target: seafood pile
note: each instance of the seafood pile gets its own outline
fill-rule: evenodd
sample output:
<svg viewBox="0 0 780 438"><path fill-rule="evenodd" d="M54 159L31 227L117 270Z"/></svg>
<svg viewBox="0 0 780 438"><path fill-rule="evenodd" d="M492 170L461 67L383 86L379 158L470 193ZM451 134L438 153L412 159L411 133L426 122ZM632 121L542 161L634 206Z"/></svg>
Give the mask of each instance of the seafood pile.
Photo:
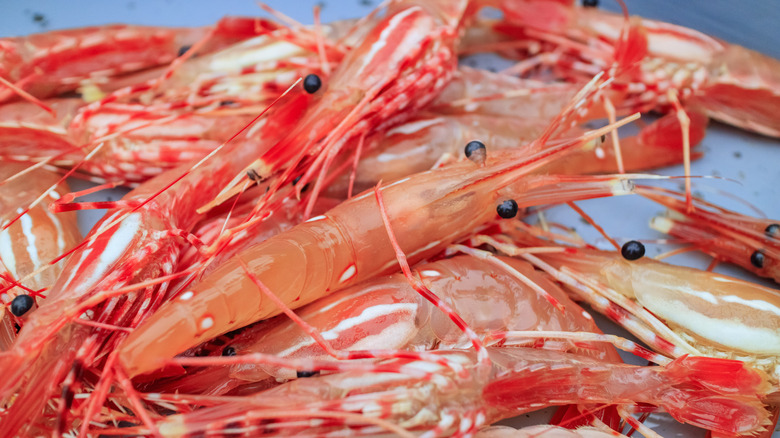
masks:
<svg viewBox="0 0 780 438"><path fill-rule="evenodd" d="M3 288L0 326L0 436L396 436L561 437L660 436L645 420L659 412L718 437L772 436L780 409L780 219L730 210L697 191L719 175L700 174L691 161L706 159L705 137L711 119L774 141L780 137L780 61L680 26L599 9L596 0L389 0L362 18L324 23L315 7L313 25L303 25L264 5L265 17L228 17L201 27L102 26L0 38L0 284ZM668 209L649 223L677 248L651 257L649 238L626 236L591 213L595 198L610 215L637 201ZM516 429L494 423L551 406L557 409L549 423ZM507 67L499 72L467 66L463 60L476 55L498 58ZM711 263L705 270L667 262L665 258L692 252ZM577 215L597 239L555 220L561 209ZM602 333L591 313L612 320L634 338ZM105 215L81 236L76 215L106 209ZM729 264L746 270L739 278L720 273ZM107 189L126 188L122 198L105 200ZM680 170L652 173L673 164Z"/></svg>

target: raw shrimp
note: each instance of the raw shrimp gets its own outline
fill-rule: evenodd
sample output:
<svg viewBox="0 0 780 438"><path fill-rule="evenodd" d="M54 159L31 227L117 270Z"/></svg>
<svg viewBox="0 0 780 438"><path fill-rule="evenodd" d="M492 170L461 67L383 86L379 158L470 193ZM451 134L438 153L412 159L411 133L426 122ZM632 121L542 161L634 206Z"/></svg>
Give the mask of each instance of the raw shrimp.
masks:
<svg viewBox="0 0 780 438"><path fill-rule="evenodd" d="M596 8L578 6L572 1L524 0L490 0L483 3L498 7L503 11L505 19L489 25L498 33L529 42L528 46L543 52L535 54L533 60L553 65L556 71L569 78L585 78L615 65L619 68L609 97L616 107L629 111L645 111L670 105L669 90L673 90L684 103L702 108L711 118L748 130L775 137L780 136L780 125L777 114L780 109L780 61L736 45L723 42L691 29L653 20L626 17Z"/></svg>
<svg viewBox="0 0 780 438"><path fill-rule="evenodd" d="M404 430L429 436L470 435L482 427L498 420L546 406L573 403L625 404L642 403L660 407L679 421L716 431L733 434L757 432L763 428L767 413L758 397L769 389L764 375L738 361L710 358L683 357L663 366L646 367L610 364L570 353L515 347L488 347L492 368L489 373L475 373L477 354L473 351L457 350L431 353L446 359L446 364L404 359L390 359L373 365L377 369L365 371L353 370L295 380L241 399L227 398L221 404L188 413L163 417L157 423L160 434L172 437L196 436L201 433L245 433L253 436L302 433L324 436L349 434L375 436ZM109 433L145 433L143 428L115 429ZM161 393L144 396L151 401L165 398ZM167 400L189 400L189 395L173 396ZM453 368L465 369L469 376L465 378ZM210 403L220 403L217 398L208 398Z"/></svg>
<svg viewBox="0 0 780 438"><path fill-rule="evenodd" d="M712 256L717 260L733 263L760 276L770 278L780 283L780 220L756 218L730 211L699 199L694 199L694 210L688 211L677 193L656 188L642 187L640 194L665 206L670 209L670 214L653 218L649 225L658 231L671 235L693 245L700 250Z"/></svg>
<svg viewBox="0 0 780 438"><path fill-rule="evenodd" d="M162 365L163 360L218 335L279 313L279 309L255 291L252 280L245 273L243 264L285 303L297 307L311 302L327 293L395 268L395 253L387 241L385 228L371 192L366 192L303 224L236 255L159 311L144 325L129 336L120 353L123 365L131 376L150 371ZM514 198L520 207L545 202L606 196L630 192L625 180L610 178L522 177L551 160L557 153L589 141L614 128L610 126L529 157L508 151L490 155L486 164L481 167L469 162L415 175L382 187L382 194L388 207L390 220L403 227L399 237L400 246L413 262L436 253L477 226L493 218L496 206L501 199ZM557 186L559 194L545 192L546 200L526 193L535 188ZM302 271L285 269L286 275L281 275L278 266L297 267Z"/></svg>
<svg viewBox="0 0 780 438"><path fill-rule="evenodd" d="M600 333L590 316L544 275L525 262L510 258L499 258L507 265L501 266L470 255L462 255L419 266L415 270L426 286L449 304L459 316L482 337L502 332L536 330ZM468 345L469 341L453 323L414 290L403 275L395 274L360 283L318 300L300 309L297 314L329 339L334 348L345 350L409 349L414 350L449 349ZM212 356L260 353L286 358L304 358L327 359L329 355L294 322L285 316L278 317L247 328L232 339L222 338L222 343ZM160 392L223 394L245 384L252 389L273 386L274 382L297 377L293 370L265 364L238 363L229 367L208 367L185 377L153 384L148 391ZM549 339L544 341L544 348L573 352L613 362L621 362L614 349L604 344L570 343ZM564 310L560 311L538 292L521 281L513 270L528 279L558 301ZM202 355L199 347L190 354Z"/></svg>
<svg viewBox="0 0 780 438"><path fill-rule="evenodd" d="M644 257L637 260L626 260L619 253L586 248L567 247L565 252L528 255L521 256L552 275L595 309L618 323L658 351L673 357L680 357L686 354L703 355L740 360L765 371L775 385L780 379L777 366L780 348L780 291L724 275L670 264ZM516 240L528 242L528 237L509 231Z"/></svg>

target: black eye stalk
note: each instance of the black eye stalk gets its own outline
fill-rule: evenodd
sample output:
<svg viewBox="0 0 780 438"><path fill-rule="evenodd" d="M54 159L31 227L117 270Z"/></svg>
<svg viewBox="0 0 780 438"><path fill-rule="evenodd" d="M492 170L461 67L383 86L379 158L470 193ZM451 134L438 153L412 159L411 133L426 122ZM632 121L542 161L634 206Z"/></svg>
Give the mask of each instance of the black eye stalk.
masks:
<svg viewBox="0 0 780 438"><path fill-rule="evenodd" d="M643 244L637 241L632 240L624 244L621 249L621 255L627 260L631 261L639 259L645 255L645 248Z"/></svg>
<svg viewBox="0 0 780 438"><path fill-rule="evenodd" d="M28 295L18 295L11 301L11 313L16 316L20 317L26 313L32 308L34 303L34 299Z"/></svg>
<svg viewBox="0 0 780 438"><path fill-rule="evenodd" d="M177 54L177 57L181 57L182 56L190 50L192 46L188 45L186 45L180 47Z"/></svg>
<svg viewBox="0 0 780 438"><path fill-rule="evenodd" d="M498 205L497 210L498 215L502 218L507 219L513 218L517 215L518 211L518 203L514 200L510 199L505 201Z"/></svg>
<svg viewBox="0 0 780 438"><path fill-rule="evenodd" d="M304 90L308 93L312 94L316 92L321 88L322 84L320 77L315 74L309 74L304 78L303 85Z"/></svg>
<svg viewBox="0 0 780 438"><path fill-rule="evenodd" d="M481 141L475 140L471 141L465 146L464 153L467 159L481 166L485 163L486 157L486 147Z"/></svg>
<svg viewBox="0 0 780 438"><path fill-rule="evenodd" d="M755 267L761 269L764 267L765 259L765 255L762 251L758 250L754 252L753 252L750 258L751 264Z"/></svg>

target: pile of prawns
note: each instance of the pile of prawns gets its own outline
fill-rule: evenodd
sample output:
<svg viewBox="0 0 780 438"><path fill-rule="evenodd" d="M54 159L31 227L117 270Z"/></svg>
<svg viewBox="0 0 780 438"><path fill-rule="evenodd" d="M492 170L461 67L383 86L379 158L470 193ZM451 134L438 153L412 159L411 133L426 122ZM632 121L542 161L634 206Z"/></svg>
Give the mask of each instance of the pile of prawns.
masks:
<svg viewBox="0 0 780 438"><path fill-rule="evenodd" d="M769 137L780 137L780 62L682 27L599 10L594 2L538 0L390 0L365 18L344 22L303 26L268 8L273 19L231 17L204 28L166 28L118 25L0 39L0 199L2 203L0 359L0 436L396 436L573 437L659 436L642 421L656 411L721 436L771 436L777 417L780 345L780 294L774 289L712 272L682 267L645 257L641 242L617 243L574 203L581 200L634 194L656 201L675 213L653 219L652 226L722 262L735 263L780 282L780 222L743 216L691 196L689 168L710 117ZM600 250L571 236L519 221L537 207L567 203L606 235L616 251ZM640 171L680 163L686 166L684 193L638 184L657 177ZM491 423L548 406L560 406L552 424L516 430ZM501 74L458 66L459 55L494 52L516 63ZM623 326L647 346L601 332L579 301ZM77 228L75 210L105 208L109 211L83 239ZM120 201L79 202L78 197L117 185L132 188ZM630 137L618 137L617 130L650 110L665 114ZM96 188L71 193L68 177L94 181ZM648 366L624 365L617 348L647 360ZM502 18L485 18L484 7L499 8Z"/></svg>

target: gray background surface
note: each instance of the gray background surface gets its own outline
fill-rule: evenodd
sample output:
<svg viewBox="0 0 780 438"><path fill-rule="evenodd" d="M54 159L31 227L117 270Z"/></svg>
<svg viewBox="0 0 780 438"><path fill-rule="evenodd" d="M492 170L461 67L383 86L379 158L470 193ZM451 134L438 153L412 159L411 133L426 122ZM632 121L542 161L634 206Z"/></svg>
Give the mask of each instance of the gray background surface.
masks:
<svg viewBox="0 0 780 438"><path fill-rule="evenodd" d="M167 0L147 1L139 0L103 1L78 0L58 1L54 0L20 1L0 0L0 36L20 35L62 28L119 22L153 25L202 25L211 23L223 15L256 15L262 12L252 0L204 1ZM769 217L780 219L780 142L715 123L710 128L702 146L706 154L704 159L694 163L693 174L721 176L725 179L694 180L694 188L707 199L746 213L745 206L717 194L722 191L741 197L761 209ZM684 25L780 58L780 2L772 0L729 1L725 0L667 0L645 1L627 1L630 13ZM584 202L579 204L618 240L663 238L646 226L648 218L662 211L660 207L639 198L623 198L619 200L603 200ZM328 21L365 15L379 3L371 0L278 1L270 0L269 5L304 23L310 23L312 6L321 4L323 21ZM560 208L548 211L548 219L572 225L588 240L607 247L601 237L587 226L571 210ZM701 431L680 426L663 417L651 420L661 424L657 430L665 436L694 437L705 436ZM669 261L704 268L710 261L705 257L686 255L675 257ZM83 228L88 229L103 212L93 211L81 216ZM544 422L544 413L520 417L515 424ZM649 256L668 250L669 246L649 245ZM737 268L719 267L719 271L741 276L747 275ZM678 167L666 169L660 173L679 176L683 171ZM605 331L621 333L607 322L599 322ZM615 2L602 2L605 8L617 10ZM104 201L107 194L101 193L91 199ZM114 192L111 197L121 197L121 192Z"/></svg>

